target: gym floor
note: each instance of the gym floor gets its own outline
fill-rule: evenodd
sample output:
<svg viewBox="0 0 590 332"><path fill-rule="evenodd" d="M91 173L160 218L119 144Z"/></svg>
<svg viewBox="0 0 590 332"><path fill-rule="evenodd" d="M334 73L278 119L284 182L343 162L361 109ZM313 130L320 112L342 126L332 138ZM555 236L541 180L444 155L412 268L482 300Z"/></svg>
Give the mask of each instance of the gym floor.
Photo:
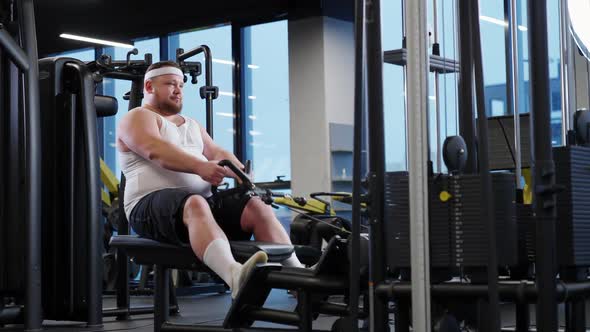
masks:
<svg viewBox="0 0 590 332"><path fill-rule="evenodd" d="M171 316L171 321L183 324L197 324L221 326L226 313L230 305L231 299L229 293L178 297L180 315ZM96 331L131 331L144 332L153 331L153 314L132 316L129 321L118 321L113 317L104 317L102 328L89 328L82 324L74 322L43 321L44 330L55 332L66 332L81 331L85 332ZM288 310L293 310L296 305L296 299L284 290L273 290L265 305L270 308ZM325 317L321 316L314 323L314 329L330 330L335 317ZM131 296L132 306L143 306L152 304L152 296ZM105 308L115 307L116 300L114 296L105 296L102 301ZM253 325L259 327L266 327L279 326L283 328L290 328L287 326L258 322ZM22 327L6 327L0 331L22 331Z"/></svg>
<svg viewBox="0 0 590 332"><path fill-rule="evenodd" d="M177 297L181 311L180 315L170 317L171 321L184 324L196 324L221 326L231 300L229 293L224 294L215 294ZM44 330L55 332L69 332L80 331L84 332L97 331L128 331L149 332L153 331L153 314L132 316L129 321L118 321L113 317L105 317L103 328L89 328L82 324L75 322L44 321ZM296 304L295 298L283 290L273 290L265 306L276 309L293 310ZM503 304L502 309L502 321L503 331L511 331L515 325L514 308L509 304ZM314 329L329 330L336 318L322 315L314 322ZM132 306L143 306L152 304L152 296L132 296ZM104 296L104 308L115 307L115 296ZM289 328L288 326L259 322L255 322L254 327L274 327ZM22 327L7 327L0 328L1 332L22 331ZM562 326L559 331L564 331L563 324L564 319L563 306L560 306L560 321ZM535 320L534 306L531 305L531 321ZM590 314L590 303L586 303L587 314ZM338 299L330 299L333 301Z"/></svg>

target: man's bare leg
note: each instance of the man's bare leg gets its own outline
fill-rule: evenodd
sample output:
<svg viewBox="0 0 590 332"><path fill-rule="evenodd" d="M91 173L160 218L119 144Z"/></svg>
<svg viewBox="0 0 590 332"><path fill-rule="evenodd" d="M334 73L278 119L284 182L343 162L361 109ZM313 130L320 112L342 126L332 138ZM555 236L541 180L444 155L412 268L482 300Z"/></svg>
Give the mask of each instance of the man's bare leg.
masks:
<svg viewBox="0 0 590 332"><path fill-rule="evenodd" d="M192 195L186 201L183 212L183 221L188 230L190 245L197 257L222 278L230 287L232 291L232 298L236 297L238 291L246 277L258 263L266 263L268 258L265 252L260 251L255 254L247 261L242 265L234 260L227 237L215 221L207 202L202 196L196 195Z"/></svg>
<svg viewBox="0 0 590 332"><path fill-rule="evenodd" d="M248 202L245 207L241 217L241 226L243 230L253 232L256 240L284 244L291 244L290 238L284 228L276 217L271 207L263 202L258 197L252 197ZM282 265L296 267L305 267L298 259L294 252L288 259L282 261Z"/></svg>

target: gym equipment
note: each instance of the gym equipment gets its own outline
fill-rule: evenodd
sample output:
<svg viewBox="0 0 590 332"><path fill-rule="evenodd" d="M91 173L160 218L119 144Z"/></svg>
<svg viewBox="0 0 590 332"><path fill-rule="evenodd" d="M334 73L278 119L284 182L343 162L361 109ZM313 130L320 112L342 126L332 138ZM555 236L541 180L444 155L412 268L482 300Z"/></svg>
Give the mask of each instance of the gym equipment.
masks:
<svg viewBox="0 0 590 332"><path fill-rule="evenodd" d="M517 156L515 144L515 121L512 115L496 116L488 118L488 123L489 157L491 170L514 170L517 164L516 160ZM530 168L531 155L530 132L530 114L519 114L519 124L520 122L519 133L521 164L521 168Z"/></svg>
<svg viewBox="0 0 590 332"><path fill-rule="evenodd" d="M222 327L194 326L179 326L168 322L168 284L170 268L199 268L203 265L194 255L190 247L165 244L151 240L127 236L114 236L111 241L111 246L124 250L137 261L144 264L156 264L156 290L155 295L156 311L154 319L155 331L221 331L250 326L256 319L297 326L303 331L310 331L313 318L322 312L344 316L349 314L348 306L326 302L325 297L332 294L345 294L349 286L348 275L348 249L347 242L336 237L331 239L316 268L312 270L282 267L278 265L269 264L259 267L253 272L232 304ZM257 250L267 251L270 261L281 261L289 257L293 251L292 245L261 244L254 242L230 241L232 251L237 260L244 261ZM235 188L224 191L212 190L215 195L225 195L240 192L246 195L256 195L268 204L272 204L273 193L269 190L256 187L243 172L227 160L223 160L219 164L229 168L241 179L240 184ZM297 291L298 305L296 312L290 312L261 308L272 288L293 289Z"/></svg>
<svg viewBox="0 0 590 332"><path fill-rule="evenodd" d="M0 190L0 326L7 324L23 323L26 330L41 330L42 316L41 296L42 292L41 249L41 180L42 151L41 147L39 97L37 58L37 44L33 0L24 0L12 3L2 2L0 8L2 15L0 30L0 73L2 89L1 96L2 113L0 120L1 142L0 146L2 186ZM18 299L13 306L5 302L5 296Z"/></svg>
<svg viewBox="0 0 590 332"><path fill-rule="evenodd" d="M143 75L152 62L151 54L145 54L143 60L131 60L131 56L139 54L136 48L127 53L126 60L122 61L114 60L108 55L102 55L98 60L86 64L94 74L98 83L105 77L132 81L131 90L123 98L129 101L129 110L141 105L143 94ZM154 312L152 306L130 307L129 270L135 262L130 262L124 252L116 252L117 263L113 270L117 271L116 293L117 297L117 307L103 310L103 315L108 316L115 315L119 319L127 319L130 315ZM111 227L116 229L119 235L129 234L129 228L123 208L125 177L121 175L120 189L116 198L116 204L106 209L111 221L116 221L118 225ZM201 73L201 62L184 61L187 57L201 52L193 51L183 53L182 49L178 49L177 54L185 56L178 58L178 62L183 72L191 77L191 83L196 84L197 78ZM223 284L207 284L207 285L191 287L188 293L195 294L210 292L222 292L226 289ZM138 292L146 284L149 267L143 267ZM207 67L206 74L206 80L210 83L212 79L211 67ZM205 55L205 60L210 59L211 54L207 47ZM207 112L212 114L212 105L208 105ZM178 310L174 305L170 311L174 312ZM203 45L198 50L204 50L207 46ZM172 302L175 302L175 298L172 294ZM107 178L108 183L112 181ZM112 277L112 274L107 274Z"/></svg>
<svg viewBox="0 0 590 332"><path fill-rule="evenodd" d="M182 69L192 65L185 60L203 52L205 59L205 85L200 88L200 97L206 101L206 130L213 139L213 100L217 99L219 93L218 91L218 87L212 84L212 57L210 49L207 45L202 45L186 52L181 48L176 49L176 60ZM192 78L191 82L196 85L197 81L196 78L200 73L200 64L196 68L190 67L188 70Z"/></svg>
<svg viewBox="0 0 590 332"><path fill-rule="evenodd" d="M49 101L42 104L44 166L43 171L44 178L42 212L44 217L43 234L44 289L43 300L44 314L47 319L81 321L87 321L89 325L102 325L102 268L101 249L103 225L100 216L100 199L98 147L96 135L96 109L94 101L95 83L92 74L82 62L71 58L47 58L39 61L41 99ZM64 177L63 172L70 175Z"/></svg>
<svg viewBox="0 0 590 332"><path fill-rule="evenodd" d="M455 276L469 277L472 282L482 282L488 279L481 275L481 271L487 266L488 250L486 242L486 230L481 224L479 205L480 190L480 181L478 175L462 174L447 175L443 174L435 174L429 181L429 231L431 251L430 266L437 271L437 276L432 278L432 283L448 280ZM388 266L391 271L398 271L403 279L407 280L409 275L410 259L408 172L387 172L385 176L385 199L386 203L385 216L387 223L385 227ZM495 213L495 225L498 236L497 254L499 258L498 267L516 266L518 254L515 214L516 213L514 179L512 174L493 173L492 177L493 197L496 206Z"/></svg>
<svg viewBox="0 0 590 332"><path fill-rule="evenodd" d="M328 196L335 200L348 203L350 204L351 194L347 193L318 192L310 194L310 200L303 197L295 197L287 196L274 198L275 204L284 206L290 210L299 214L292 220L290 227L290 238L300 261L307 266L311 266L317 263L322 253L322 245L328 242L332 237L337 235L343 238L347 238L351 232L351 222L341 217L337 216L330 203L320 197Z"/></svg>
<svg viewBox="0 0 590 332"><path fill-rule="evenodd" d="M579 110L574 113L574 123L576 143L580 145L586 146L590 146L590 111L586 110Z"/></svg>

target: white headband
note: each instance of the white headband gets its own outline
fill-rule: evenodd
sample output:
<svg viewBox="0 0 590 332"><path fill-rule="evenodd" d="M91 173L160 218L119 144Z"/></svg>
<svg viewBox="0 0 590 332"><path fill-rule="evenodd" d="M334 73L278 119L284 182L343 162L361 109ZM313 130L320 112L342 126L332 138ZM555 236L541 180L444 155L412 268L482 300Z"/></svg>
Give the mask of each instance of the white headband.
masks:
<svg viewBox="0 0 590 332"><path fill-rule="evenodd" d="M184 75L182 71L179 69L175 67L171 66L166 66L164 67L163 67L151 70L145 73L144 80L144 82L155 77L170 74L178 75L184 79Z"/></svg>

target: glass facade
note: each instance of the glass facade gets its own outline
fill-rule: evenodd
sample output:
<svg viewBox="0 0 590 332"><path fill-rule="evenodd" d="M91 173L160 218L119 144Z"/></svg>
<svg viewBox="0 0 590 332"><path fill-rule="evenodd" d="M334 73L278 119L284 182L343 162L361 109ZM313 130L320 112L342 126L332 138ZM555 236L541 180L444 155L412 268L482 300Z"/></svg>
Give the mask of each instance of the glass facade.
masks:
<svg viewBox="0 0 590 332"><path fill-rule="evenodd" d="M504 31L507 26L503 11L503 2L497 0L481 3L480 14L480 20L482 36L482 44L484 57L483 62L485 81L486 107L489 115L502 115L512 113L507 105L505 69L506 65L506 60L504 56L505 43L504 38ZM559 41L559 2L555 0L547 0L547 21L550 91L552 141L553 145L562 145L561 132L561 110L560 65L561 59ZM527 15L527 0L517 0L517 11L518 83L519 100L518 109L520 113L530 113L529 60L528 39L529 33Z"/></svg>
<svg viewBox="0 0 590 332"><path fill-rule="evenodd" d="M407 170L407 135L406 126L407 122L406 95L405 87L406 81L405 67L385 63L383 70L384 105L385 131L386 171ZM457 134L457 74L452 73L438 75L438 90L435 84L435 74L431 73L429 81L428 110L430 157L437 168L437 144L441 145L445 137ZM458 59L457 38L454 32L456 22L455 7L455 1L440 1L437 8L437 28L436 41L434 37L434 8L431 2L429 7L428 24L431 35L429 49L431 55L433 43L437 42L440 47L440 55L447 59ZM404 22L402 2L397 0L383 0L382 5L382 47L384 51L399 49L403 47L404 33ZM437 116L437 102L439 111Z"/></svg>
<svg viewBox="0 0 590 332"><path fill-rule="evenodd" d="M246 158L252 160L255 180L259 182L273 181L278 176L285 176L285 179L290 179L290 137L289 114L288 34L286 21L281 21L243 28L243 70L244 76L243 89L246 129L245 133Z"/></svg>

